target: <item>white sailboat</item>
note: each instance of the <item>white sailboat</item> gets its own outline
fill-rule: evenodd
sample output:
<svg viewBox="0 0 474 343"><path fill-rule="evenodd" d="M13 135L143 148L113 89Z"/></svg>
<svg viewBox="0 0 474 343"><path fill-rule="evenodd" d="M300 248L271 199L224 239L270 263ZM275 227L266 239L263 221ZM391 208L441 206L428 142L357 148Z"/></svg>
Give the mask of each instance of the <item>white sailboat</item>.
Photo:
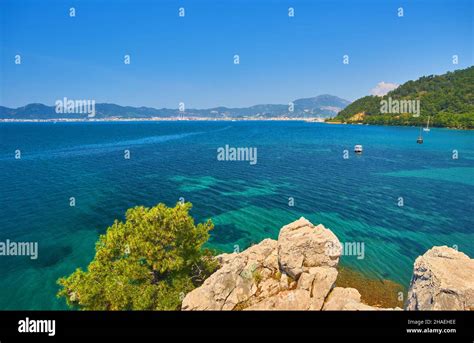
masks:
<svg viewBox="0 0 474 343"><path fill-rule="evenodd" d="M424 129L423 127L423 131L428 132L430 132L429 123L430 119L430 115L428 118L427 125Z"/></svg>

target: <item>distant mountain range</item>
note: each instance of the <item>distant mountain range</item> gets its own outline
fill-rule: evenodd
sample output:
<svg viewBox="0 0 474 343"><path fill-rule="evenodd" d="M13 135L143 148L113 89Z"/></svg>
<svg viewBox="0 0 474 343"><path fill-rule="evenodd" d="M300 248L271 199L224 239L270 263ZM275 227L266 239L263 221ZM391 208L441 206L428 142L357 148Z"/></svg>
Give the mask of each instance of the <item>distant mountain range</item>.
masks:
<svg viewBox="0 0 474 343"><path fill-rule="evenodd" d="M336 96L326 94L310 98L297 99L290 104L262 104L249 107L237 108L218 107L206 109L185 109L183 112L178 109L122 106L114 104L102 103L95 104L95 119L114 118L147 118L158 117L162 118L173 117L229 118L245 118L249 117L256 118L283 117L297 118L302 117L312 117L329 118L334 116L351 103ZM33 103L16 109L0 106L0 119L46 119L69 118L74 119L87 118L87 113L70 113L66 114L56 113L56 107L37 103Z"/></svg>
<svg viewBox="0 0 474 343"><path fill-rule="evenodd" d="M474 129L474 66L439 75L424 76L414 81L409 81L399 86L382 97L376 96L365 96L355 101L339 112L338 116L328 121L350 123L362 123L382 125L427 125L429 116L431 126L470 129ZM409 111L410 107L402 105L413 103L418 106L416 115Z"/></svg>

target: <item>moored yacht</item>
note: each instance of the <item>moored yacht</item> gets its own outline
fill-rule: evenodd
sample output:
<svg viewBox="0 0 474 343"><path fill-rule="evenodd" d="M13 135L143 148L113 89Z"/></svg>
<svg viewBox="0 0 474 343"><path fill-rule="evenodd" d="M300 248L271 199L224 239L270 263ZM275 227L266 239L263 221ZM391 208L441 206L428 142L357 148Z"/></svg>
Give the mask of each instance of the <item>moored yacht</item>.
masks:
<svg viewBox="0 0 474 343"><path fill-rule="evenodd" d="M422 144L423 143L422 130L420 126L420 132L416 142L419 144Z"/></svg>

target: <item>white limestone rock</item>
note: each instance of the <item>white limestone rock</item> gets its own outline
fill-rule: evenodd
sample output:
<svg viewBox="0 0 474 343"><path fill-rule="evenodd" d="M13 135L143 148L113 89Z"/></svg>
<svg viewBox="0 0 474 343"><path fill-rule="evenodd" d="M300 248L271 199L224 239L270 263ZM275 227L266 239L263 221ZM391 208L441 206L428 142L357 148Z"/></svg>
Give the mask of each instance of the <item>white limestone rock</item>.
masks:
<svg viewBox="0 0 474 343"><path fill-rule="evenodd" d="M406 310L474 310L474 259L470 258L465 254L447 246L437 246L429 250L423 255L418 257L415 261L413 274L409 289Z"/></svg>
<svg viewBox="0 0 474 343"><path fill-rule="evenodd" d="M294 279L298 279L300 274L312 267L328 266L333 267L337 266L341 252L340 247L340 243L338 239L331 230L325 228L322 224L315 226L303 217L300 219L283 227L280 231L278 239L278 259L281 270L286 273Z"/></svg>

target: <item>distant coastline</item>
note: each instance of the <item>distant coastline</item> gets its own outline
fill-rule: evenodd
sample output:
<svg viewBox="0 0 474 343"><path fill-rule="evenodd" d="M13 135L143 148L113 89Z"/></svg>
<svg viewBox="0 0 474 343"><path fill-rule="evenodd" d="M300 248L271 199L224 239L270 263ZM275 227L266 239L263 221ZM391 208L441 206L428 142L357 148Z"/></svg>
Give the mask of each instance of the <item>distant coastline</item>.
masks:
<svg viewBox="0 0 474 343"><path fill-rule="evenodd" d="M98 103L93 99L70 99L66 97L57 100L53 106L46 105L39 103L32 103L16 108L0 106L0 120L19 120L56 120L60 117L64 119L77 119L86 120L91 119L112 120L116 118L127 119L143 119L168 118L173 119L190 118L210 120L217 119L235 119L260 118L264 119L275 118L330 118L335 116L351 102L330 94L324 94L313 97L296 99L286 104L259 104L247 107L229 107L221 106L204 109L188 108L182 101L177 108L164 108L123 106L111 103Z"/></svg>
<svg viewBox="0 0 474 343"><path fill-rule="evenodd" d="M314 117L309 118L307 117L268 117L232 118L221 118L199 117L161 117L139 118L128 118L108 117L106 118L64 118L32 119L0 119L0 123L11 122L135 122L139 121L142 122L165 121L300 121L326 123L324 118Z"/></svg>
<svg viewBox="0 0 474 343"><path fill-rule="evenodd" d="M250 122L263 121L287 121L317 123L336 125L367 126L400 127L408 127L417 128L417 125L386 125L382 124L356 123L352 123L332 121L328 121L324 118L316 117L309 118L305 117L297 117L293 118L287 117L270 117L266 118L262 117L238 118L220 118L198 117L186 117L182 118L178 117L161 117L139 118L119 118L111 117L109 118L91 118L87 119L81 118L67 118L45 119L0 119L0 123L84 123L117 122L167 122L190 121L196 122L203 121L212 121L219 122L223 121L230 122L241 122L246 121ZM472 131L474 129L470 128L442 127L432 127L434 128L461 131Z"/></svg>

